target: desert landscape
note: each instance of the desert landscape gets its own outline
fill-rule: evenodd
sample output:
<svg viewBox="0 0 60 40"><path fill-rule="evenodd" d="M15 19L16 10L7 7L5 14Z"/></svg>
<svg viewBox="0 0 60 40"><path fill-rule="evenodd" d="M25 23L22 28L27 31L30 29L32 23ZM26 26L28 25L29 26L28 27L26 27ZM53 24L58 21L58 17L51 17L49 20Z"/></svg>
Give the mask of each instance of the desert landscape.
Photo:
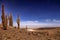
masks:
<svg viewBox="0 0 60 40"><path fill-rule="evenodd" d="M22 29L14 28L14 27L13 28L8 27L7 30L3 30L2 27L0 27L0 40L60 40L60 28L54 28L54 29L44 29L45 28L39 30L39 29L32 29L32 30L30 29L29 31L28 29L25 28L21 28ZM43 30L44 29L44 30ZM34 30L34 31L33 31Z"/></svg>
<svg viewBox="0 0 60 40"><path fill-rule="evenodd" d="M10 4L10 6L12 6L12 8L10 7L10 9L9 9L9 6L6 7L5 9L8 8L9 10L10 11L11 8L12 11L13 11L13 16L12 16L12 13L9 12L9 17L8 14L5 14L4 9L5 6L4 6L4 3L2 3L2 5L1 5L1 20L0 21L1 23L0 23L0 40L60 40L60 27L57 27L57 26L60 26L59 22L60 23L59 19L58 21L55 19L54 18L52 19L53 16L52 15L53 12L52 12L49 10L50 12L49 13L51 12L51 14L49 14L47 13L48 12L48 8L47 7L49 7L51 10L52 10L52 8L50 8L51 5L50 6L46 6L46 9L45 9L45 7L42 6L41 7L39 6L40 5L39 3L41 3L38 1L37 3L36 2L34 3L34 1L32 1L32 3L31 3L31 0L30 3L29 3L29 1L27 3L22 1L22 3L21 3L19 1L17 2L19 5L16 4L16 5L13 3L13 1L12 1L12 4ZM24 26L24 24L28 24L28 25L43 25L44 26L45 25L45 26L48 25L49 27L46 28L44 27L44 28L41 28L41 26L39 26L39 28L37 28L37 26L34 26L34 29L33 26L31 26L32 28L27 28L28 26L25 25L26 27L25 28L23 27ZM22 20L25 20L28 19L27 21L24 22L22 22L23 25L21 29L21 26L20 23L21 23L20 14L18 14L18 16L16 17L17 13L20 13L21 12L21 15L24 17L21 17L22 18ZM51 19L45 20L45 17L48 17L51 18ZM13 25L13 23L15 23L15 21L16 21L17 26L15 26L15 24ZM56 15L54 16L57 18L59 17L60 18L60 15L58 14L59 16L58 17L56 17ZM50 2L46 3L45 1L43 2L45 4L45 3L48 4ZM39 8L41 9L42 8L43 8L42 11L41 10L39 10ZM8 3L10 2L11 3L10 1L6 3L9 5ZM15 20L15 17L17 18L17 20ZM55 11L58 10L56 9L56 10L54 9L55 10L54 12L55 13ZM28 13L31 13L32 12L32 14L28 14ZM42 19L43 18L43 20L40 20L40 18ZM41 14L37 12L41 12ZM44 14L45 12L48 14ZM52 27L52 26L56 26L56 27ZM19 7L20 4L22 5ZM26 6L24 6L24 3ZM37 8L34 8L36 6ZM55 7L59 9L58 7ZM32 20L32 21L29 21L29 20ZM37 20L37 21L34 21L34 20ZM53 7L55 6L52 5ZM18 9L20 8L21 10ZM13 6L12 4L14 4ZM14 8L13 10L12 8ZM23 11L22 9L24 9ZM25 18L25 19L23 19L23 18ZM57 23L58 25L56 25ZM35 6L32 6L35 5ZM27 14L24 14L27 13ZM29 5L30 4L30 6ZM32 5L32 4L34 4ZM28 6L26 7L26 6ZM34 10L33 9L34 8ZM44 11L43 10L44 9ZM26 10L24 11L24 10ZM36 10L34 11L34 10ZM24 12L26 12L24 13ZM37 13L35 14L35 13ZM24 15L26 15L24 16ZM51 15L49 16L49 15ZM15 16L13 17L13 16ZM31 17L31 16L33 16ZM19 3L18 2L19 2ZM38 2L39 2L39 3ZM45 3L44 2L45 2ZM25 3L26 3L26 4ZM28 3L29 3L29 4ZM36 3L36 4L35 4ZM37 3L38 3L38 4ZM28 4L28 5L27 4ZM38 4L39 4L39 5ZM43 5L43 4L42 4ZM14 5L15 5L15 6ZM45 5L44 5L45 6ZM20 8L21 7L21 8ZM38 7L39 7L39 8ZM15 8L16 8L16 9ZM47 9L47 10L46 9ZM13 11L14 10L14 11ZM21 11L22 10L22 11ZM31 11L32 10L32 11ZM46 10L46 11L45 11ZM7 12L7 11L6 11ZM16 11L16 12L15 12ZM28 11L28 12L27 12ZM36 12L35 12L36 11ZM46 12L47 11L47 12ZM60 12L60 11L59 12ZM57 12L56 12L57 13ZM27 14L28 14L28 15ZM40 16L41 16L41 17ZM41 18L42 17L42 18ZM30 18L30 19L29 19ZM36 19L35 19L36 18ZM14 19L14 20L13 20ZM43 21L44 20L44 21ZM50 25L49 25L50 24ZM52 25L52 26L51 26ZM50 26L51 26L51 27ZM36 28L35 28L36 27Z"/></svg>

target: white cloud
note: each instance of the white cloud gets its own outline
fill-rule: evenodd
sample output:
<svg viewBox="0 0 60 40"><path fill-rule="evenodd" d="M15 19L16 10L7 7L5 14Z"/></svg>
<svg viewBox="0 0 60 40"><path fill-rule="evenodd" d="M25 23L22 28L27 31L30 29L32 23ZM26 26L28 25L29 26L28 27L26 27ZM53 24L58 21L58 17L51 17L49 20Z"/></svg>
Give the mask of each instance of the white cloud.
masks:
<svg viewBox="0 0 60 40"><path fill-rule="evenodd" d="M42 23L38 21L21 21L20 24L21 27L26 27L26 24L29 28L33 28L44 27L56 27L60 26L60 23L49 23L51 22L46 23ZM17 23L15 23L13 24L17 26ZM53 20L54 22L56 21L54 20Z"/></svg>
<svg viewBox="0 0 60 40"><path fill-rule="evenodd" d="M53 22L60 22L60 20L53 19Z"/></svg>
<svg viewBox="0 0 60 40"><path fill-rule="evenodd" d="M54 19L48 19L44 20L47 22L51 22L60 23L60 20Z"/></svg>
<svg viewBox="0 0 60 40"><path fill-rule="evenodd" d="M37 21L21 21L20 24L21 27L26 27L26 25L29 26L40 26L44 24L45 26L46 24L45 23L41 23ZM14 22L14 26L17 26L17 24L18 23Z"/></svg>
<svg viewBox="0 0 60 40"><path fill-rule="evenodd" d="M26 24L29 28L33 28L42 27L59 27L60 25L60 20L52 19L54 20L48 19L44 20L47 22L40 22L36 20L34 21L21 21L20 24L21 27L26 27ZM15 26L17 26L17 23L15 22L12 24ZM1 23L1 22L0 21L0 23Z"/></svg>
<svg viewBox="0 0 60 40"><path fill-rule="evenodd" d="M41 26L43 26L43 24L46 25L45 23L41 23L38 21L22 21L21 24L21 26L26 26L26 25L30 28L35 28Z"/></svg>
<svg viewBox="0 0 60 40"><path fill-rule="evenodd" d="M38 21L33 21L36 22L40 22Z"/></svg>
<svg viewBox="0 0 60 40"><path fill-rule="evenodd" d="M53 21L51 19L47 19L44 21L48 22Z"/></svg>
<svg viewBox="0 0 60 40"><path fill-rule="evenodd" d="M40 23L37 21L23 21L22 20L21 25L38 25Z"/></svg>
<svg viewBox="0 0 60 40"><path fill-rule="evenodd" d="M45 22L40 22L36 20L34 21L21 21L20 24L21 27L26 27L26 25L29 27L33 27L31 28L38 27L53 27L51 26L55 27L60 26L60 20L52 19L47 19L43 21L47 21ZM15 26L17 26L17 23L15 22L12 24ZM1 24L1 19L0 22Z"/></svg>

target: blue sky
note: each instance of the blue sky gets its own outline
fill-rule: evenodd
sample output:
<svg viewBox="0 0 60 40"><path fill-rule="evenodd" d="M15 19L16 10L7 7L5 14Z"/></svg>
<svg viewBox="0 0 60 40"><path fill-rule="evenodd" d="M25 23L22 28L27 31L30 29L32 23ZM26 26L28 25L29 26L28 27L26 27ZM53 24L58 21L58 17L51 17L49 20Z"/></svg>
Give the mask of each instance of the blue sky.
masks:
<svg viewBox="0 0 60 40"><path fill-rule="evenodd" d="M52 25L52 23L54 27L54 25L59 26L60 26L59 23L60 25L60 1L58 0L1 0L0 3L0 14L1 14L1 4L4 3L5 7L5 14L9 15L11 11L12 13L14 22L14 26L15 24L18 25L16 23L17 15L20 15L21 25L33 25L31 24L35 25L39 25L37 24L42 25L40 24L46 25L44 24L48 25ZM1 17L0 19L1 21ZM0 15L0 16L1 16L1 15Z"/></svg>

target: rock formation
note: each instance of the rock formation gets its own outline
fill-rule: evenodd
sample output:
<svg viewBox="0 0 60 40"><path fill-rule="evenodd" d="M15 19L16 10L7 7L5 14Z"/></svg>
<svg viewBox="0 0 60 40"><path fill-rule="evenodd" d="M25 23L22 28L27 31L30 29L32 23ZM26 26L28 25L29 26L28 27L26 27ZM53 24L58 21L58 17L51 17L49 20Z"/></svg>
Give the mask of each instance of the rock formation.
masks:
<svg viewBox="0 0 60 40"><path fill-rule="evenodd" d="M10 13L9 20L9 26L13 26L13 24L12 13Z"/></svg>
<svg viewBox="0 0 60 40"><path fill-rule="evenodd" d="M6 27L7 29L8 23L8 18L6 14L5 21Z"/></svg>
<svg viewBox="0 0 60 40"><path fill-rule="evenodd" d="M20 26L20 18L18 14L17 24L18 26L18 30Z"/></svg>
<svg viewBox="0 0 60 40"><path fill-rule="evenodd" d="M4 8L4 4L2 4L2 17L1 15L2 21L2 25L4 30L6 30L7 29L5 23L6 22L5 19Z"/></svg>

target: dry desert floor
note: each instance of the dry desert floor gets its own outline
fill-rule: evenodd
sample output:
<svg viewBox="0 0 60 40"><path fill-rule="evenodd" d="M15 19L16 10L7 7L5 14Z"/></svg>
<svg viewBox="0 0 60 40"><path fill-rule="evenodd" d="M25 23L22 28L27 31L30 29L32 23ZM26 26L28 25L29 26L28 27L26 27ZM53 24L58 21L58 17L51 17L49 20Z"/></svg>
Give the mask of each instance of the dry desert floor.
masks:
<svg viewBox="0 0 60 40"><path fill-rule="evenodd" d="M13 28L9 28L6 30L2 30L4 29L0 28L0 40L60 40L60 28L48 29L33 29L36 31L28 31L25 29L21 29Z"/></svg>

